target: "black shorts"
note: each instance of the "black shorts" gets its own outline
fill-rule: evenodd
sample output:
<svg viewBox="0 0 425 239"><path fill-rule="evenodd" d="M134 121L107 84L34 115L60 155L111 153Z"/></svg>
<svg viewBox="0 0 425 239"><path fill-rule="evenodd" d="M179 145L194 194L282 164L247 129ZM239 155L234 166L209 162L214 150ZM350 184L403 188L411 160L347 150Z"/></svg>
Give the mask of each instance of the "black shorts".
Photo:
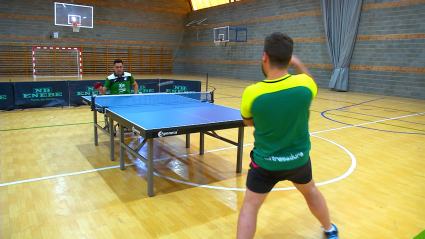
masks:
<svg viewBox="0 0 425 239"><path fill-rule="evenodd" d="M253 163L253 152L251 152L251 159L250 168L248 172L246 185L248 189L254 192L259 193L267 193L271 191L275 185L280 181L288 180L294 183L299 184L305 184L309 183L312 179L312 170L310 158L308 160L303 166L293 169L289 170L275 171L271 171L264 169Z"/></svg>

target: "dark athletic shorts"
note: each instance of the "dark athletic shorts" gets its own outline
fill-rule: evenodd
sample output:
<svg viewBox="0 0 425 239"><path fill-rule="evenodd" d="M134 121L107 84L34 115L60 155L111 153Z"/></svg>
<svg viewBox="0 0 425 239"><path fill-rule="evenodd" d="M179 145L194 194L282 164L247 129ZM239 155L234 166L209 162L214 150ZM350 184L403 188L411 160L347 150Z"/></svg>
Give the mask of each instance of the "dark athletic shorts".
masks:
<svg viewBox="0 0 425 239"><path fill-rule="evenodd" d="M248 172L246 185L248 189L254 192L259 193L266 193L270 192L277 182L281 181L288 180L294 183L299 184L305 184L309 183L312 179L312 170L310 158L308 159L307 163L300 167L293 169L289 170L275 171L270 171L262 168L255 164L253 160L253 151L251 151L251 159L250 168Z"/></svg>

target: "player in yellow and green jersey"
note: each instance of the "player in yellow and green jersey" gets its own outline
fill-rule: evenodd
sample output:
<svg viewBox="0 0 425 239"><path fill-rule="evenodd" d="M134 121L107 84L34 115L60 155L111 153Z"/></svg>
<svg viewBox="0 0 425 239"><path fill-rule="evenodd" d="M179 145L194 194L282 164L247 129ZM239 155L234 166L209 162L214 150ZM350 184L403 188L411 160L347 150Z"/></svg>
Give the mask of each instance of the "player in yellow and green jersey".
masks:
<svg viewBox="0 0 425 239"><path fill-rule="evenodd" d="M245 125L254 126L254 148L251 153L251 161L248 172L246 186L246 194L239 217L238 225L237 238L253 238L256 230L257 215L260 208L269 193L278 182L286 180L291 181L294 185L303 195L312 213L322 224L326 238L338 239L338 230L331 222L326 202L323 196L314 183L309 153L311 148L310 137L308 128L309 110L312 99L316 97L317 91L317 86L310 72L298 58L292 55L293 49L293 39L284 33L276 32L266 37L261 65L266 79L262 81L247 87L244 92L242 98L241 112ZM288 74L287 66L294 67L297 75Z"/></svg>

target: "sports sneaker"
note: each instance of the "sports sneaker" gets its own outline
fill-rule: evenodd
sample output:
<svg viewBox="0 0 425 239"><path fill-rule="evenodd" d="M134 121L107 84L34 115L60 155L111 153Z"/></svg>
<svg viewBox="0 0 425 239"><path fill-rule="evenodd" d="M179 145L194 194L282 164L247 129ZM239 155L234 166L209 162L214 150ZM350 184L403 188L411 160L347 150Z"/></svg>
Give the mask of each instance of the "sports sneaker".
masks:
<svg viewBox="0 0 425 239"><path fill-rule="evenodd" d="M336 239L340 238L338 236L338 231L337 227L333 224L331 225L336 229L330 232L328 232L324 231L325 235L327 239Z"/></svg>

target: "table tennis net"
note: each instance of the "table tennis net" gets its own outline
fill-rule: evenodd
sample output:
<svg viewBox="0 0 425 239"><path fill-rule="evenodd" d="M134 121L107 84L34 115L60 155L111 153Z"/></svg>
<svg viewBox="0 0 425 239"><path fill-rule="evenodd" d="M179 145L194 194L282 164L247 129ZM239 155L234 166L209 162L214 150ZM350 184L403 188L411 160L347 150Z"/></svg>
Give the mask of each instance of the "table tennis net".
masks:
<svg viewBox="0 0 425 239"><path fill-rule="evenodd" d="M94 98L94 102L97 107L123 107L127 106L160 105L183 104L197 103L206 102L213 103L213 92L192 92L188 93L184 93L164 93L142 94L113 95L98 96Z"/></svg>

